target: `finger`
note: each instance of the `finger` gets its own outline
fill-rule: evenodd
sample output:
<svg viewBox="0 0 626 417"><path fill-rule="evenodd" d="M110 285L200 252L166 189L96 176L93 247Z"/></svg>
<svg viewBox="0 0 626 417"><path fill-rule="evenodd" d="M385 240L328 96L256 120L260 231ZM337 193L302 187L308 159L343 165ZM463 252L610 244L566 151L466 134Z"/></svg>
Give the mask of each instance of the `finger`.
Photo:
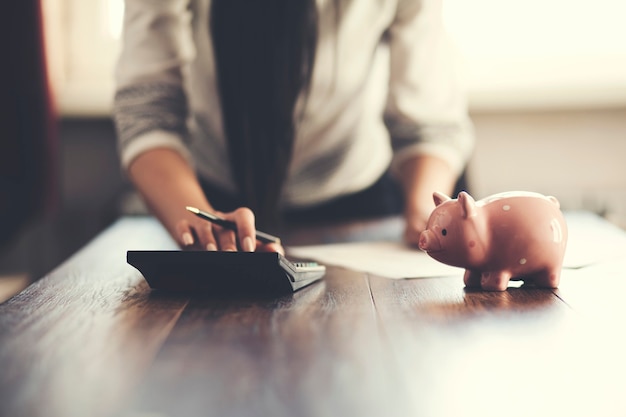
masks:
<svg viewBox="0 0 626 417"><path fill-rule="evenodd" d="M424 227L417 227L414 225L407 223L404 232L404 241L411 246L419 247L419 241L421 233L424 229Z"/></svg>
<svg viewBox="0 0 626 417"><path fill-rule="evenodd" d="M426 230L427 222L427 217L420 213L407 213L405 217L405 222L404 239L406 243L412 246L419 247L419 239L422 231Z"/></svg>
<svg viewBox="0 0 626 417"><path fill-rule="evenodd" d="M275 252L279 253L284 256L285 255L285 251L282 245L277 243L271 243L265 244L259 243L256 248L256 251L261 252Z"/></svg>
<svg viewBox="0 0 626 417"><path fill-rule="evenodd" d="M193 245L195 241L194 239L193 232L188 221L186 220L181 220L176 224L175 229L175 237L178 244L183 248L189 248Z"/></svg>
<svg viewBox="0 0 626 417"><path fill-rule="evenodd" d="M411 246L418 246L419 240L419 238L416 239L415 232L412 228L406 227L404 231L403 238L405 243Z"/></svg>
<svg viewBox="0 0 626 417"><path fill-rule="evenodd" d="M236 235L234 231L215 226L214 229L214 235L216 239L218 250L225 251L237 251L237 244Z"/></svg>
<svg viewBox="0 0 626 417"><path fill-rule="evenodd" d="M202 222L195 225L194 224L194 228L198 237L199 241L199 245L203 249L210 251L216 251L218 247L214 234L214 230L211 223Z"/></svg>
<svg viewBox="0 0 626 417"><path fill-rule="evenodd" d="M256 242L255 219L253 212L248 208L239 208L232 213L227 214L227 219L235 222L237 229L237 235L239 246L243 251L252 252L256 250Z"/></svg>

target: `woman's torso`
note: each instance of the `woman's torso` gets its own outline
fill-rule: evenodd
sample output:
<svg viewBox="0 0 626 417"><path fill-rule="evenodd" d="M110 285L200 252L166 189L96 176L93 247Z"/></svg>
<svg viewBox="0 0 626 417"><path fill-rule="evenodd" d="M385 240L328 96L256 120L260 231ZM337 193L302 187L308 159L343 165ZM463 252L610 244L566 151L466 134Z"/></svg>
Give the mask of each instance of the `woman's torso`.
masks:
<svg viewBox="0 0 626 417"><path fill-rule="evenodd" d="M388 167L392 153L388 134L383 121L388 81L388 60L385 48L381 46L381 40L395 13L396 1L368 0L341 0L337 6L332 0L318 0L319 18L319 35L311 88L306 103L302 94L294 115L299 115L290 170L283 192L283 204L287 207L298 207L316 204L337 196L361 190L376 181ZM193 59L186 71L186 89L189 102L190 117L191 151L200 177L226 190L235 192L222 125L212 46L208 27L210 0L191 0L191 43L194 49Z"/></svg>

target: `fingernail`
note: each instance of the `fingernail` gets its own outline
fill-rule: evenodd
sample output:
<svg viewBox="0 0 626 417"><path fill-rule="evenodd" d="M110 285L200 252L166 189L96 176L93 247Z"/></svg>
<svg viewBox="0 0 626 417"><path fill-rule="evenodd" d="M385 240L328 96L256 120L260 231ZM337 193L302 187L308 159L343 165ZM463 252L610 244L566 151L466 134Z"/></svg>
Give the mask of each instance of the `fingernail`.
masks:
<svg viewBox="0 0 626 417"><path fill-rule="evenodd" d="M190 232L185 232L184 234L183 232L182 238L184 245L189 246L189 245L193 245L194 242L193 237Z"/></svg>
<svg viewBox="0 0 626 417"><path fill-rule="evenodd" d="M217 251L217 246L213 243L208 243L206 246L206 250L209 251Z"/></svg>
<svg viewBox="0 0 626 417"><path fill-rule="evenodd" d="M248 236L243 239L243 250L249 252L253 252L255 248L251 237L249 236Z"/></svg>

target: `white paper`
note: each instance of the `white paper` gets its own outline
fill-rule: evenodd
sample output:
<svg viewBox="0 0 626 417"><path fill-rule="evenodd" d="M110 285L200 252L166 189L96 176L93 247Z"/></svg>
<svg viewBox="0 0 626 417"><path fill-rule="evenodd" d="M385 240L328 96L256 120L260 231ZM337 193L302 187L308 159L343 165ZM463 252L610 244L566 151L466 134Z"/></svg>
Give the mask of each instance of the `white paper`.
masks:
<svg viewBox="0 0 626 417"><path fill-rule="evenodd" d="M568 239L563 268L580 268L601 262L626 256L626 233L621 229L609 222L598 216L588 212L569 212L565 215L568 226Z"/></svg>
<svg viewBox="0 0 626 417"><path fill-rule="evenodd" d="M375 241L373 242L363 242L341 243L321 245L291 247L287 248L287 255L305 259L311 259L325 265L333 265L394 279L411 278L422 278L454 275L463 276L463 269L449 266L436 261L420 250L411 248L400 242L388 241Z"/></svg>

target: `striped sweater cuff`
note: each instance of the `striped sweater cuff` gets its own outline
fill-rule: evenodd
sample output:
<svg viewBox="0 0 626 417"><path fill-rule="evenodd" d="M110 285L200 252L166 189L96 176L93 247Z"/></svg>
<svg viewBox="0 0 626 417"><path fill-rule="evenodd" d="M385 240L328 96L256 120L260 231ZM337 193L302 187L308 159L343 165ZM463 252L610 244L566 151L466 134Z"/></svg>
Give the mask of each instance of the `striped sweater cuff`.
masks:
<svg viewBox="0 0 626 417"><path fill-rule="evenodd" d="M186 119L187 111L185 95L181 86L165 83L146 83L148 84L135 85L123 88L117 91L114 99L113 114L117 132L119 149L123 149L136 138L142 136L148 132L157 130L171 132L182 138L186 138Z"/></svg>

